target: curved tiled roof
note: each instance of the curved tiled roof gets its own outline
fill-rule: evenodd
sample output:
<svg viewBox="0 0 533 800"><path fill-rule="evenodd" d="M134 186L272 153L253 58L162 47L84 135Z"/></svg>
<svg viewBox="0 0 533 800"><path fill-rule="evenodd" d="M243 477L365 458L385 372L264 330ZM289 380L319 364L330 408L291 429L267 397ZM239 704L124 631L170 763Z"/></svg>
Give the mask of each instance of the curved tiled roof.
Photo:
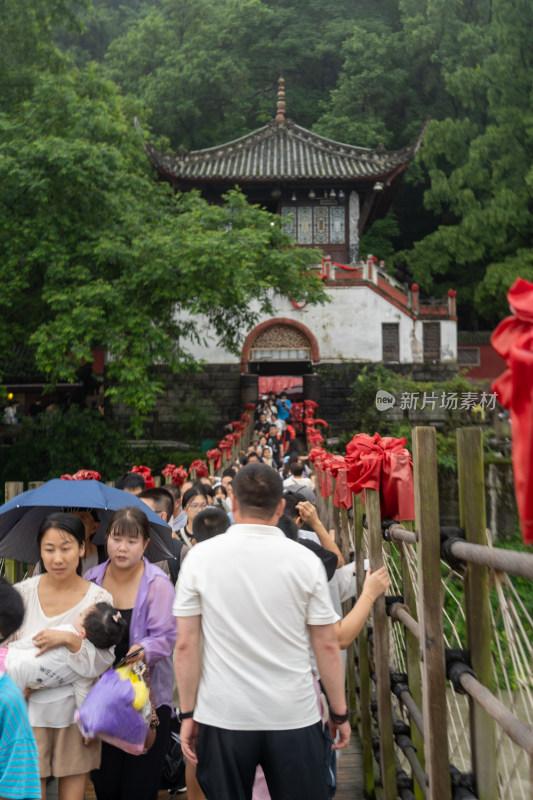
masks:
<svg viewBox="0 0 533 800"><path fill-rule="evenodd" d="M161 152L148 144L146 150L149 159L158 170L178 179L207 180L219 179L234 180L327 179L377 179L408 165L418 150L423 133L411 144L397 151L387 151L381 148L373 150L342 143L320 136L295 124L292 120L277 121L273 120L262 128L220 146L189 152L182 148L175 154Z"/></svg>

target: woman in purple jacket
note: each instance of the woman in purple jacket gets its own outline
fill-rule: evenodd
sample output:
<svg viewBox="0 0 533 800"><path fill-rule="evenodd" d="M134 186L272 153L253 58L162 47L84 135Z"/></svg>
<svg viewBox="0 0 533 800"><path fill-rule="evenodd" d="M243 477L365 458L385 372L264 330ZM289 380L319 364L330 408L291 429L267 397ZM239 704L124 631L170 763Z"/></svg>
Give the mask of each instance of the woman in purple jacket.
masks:
<svg viewBox="0 0 533 800"><path fill-rule="evenodd" d="M150 532L148 519L141 509L128 507L115 512L109 522L106 539L108 560L88 571L84 577L107 589L113 597L114 604L128 624L128 634L116 648L115 663L128 654L141 648L141 652L129 661L142 660L149 665L153 695L159 719L155 742L147 754L139 756L130 755L111 745L103 743L101 767L91 773L97 800L156 800L168 741L172 708L173 676L172 653L176 639L176 621L172 614L174 587L162 570L147 561L144 555Z"/></svg>

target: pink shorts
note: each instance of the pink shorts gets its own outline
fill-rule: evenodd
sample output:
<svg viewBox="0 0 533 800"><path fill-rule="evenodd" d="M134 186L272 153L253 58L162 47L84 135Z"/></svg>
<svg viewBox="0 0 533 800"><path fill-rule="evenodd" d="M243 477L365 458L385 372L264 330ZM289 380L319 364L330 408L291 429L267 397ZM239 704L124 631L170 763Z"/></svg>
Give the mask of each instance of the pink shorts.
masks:
<svg viewBox="0 0 533 800"><path fill-rule="evenodd" d="M7 647L3 647L1 648L0 649L0 672L6 672L5 667L6 658L7 658L8 649Z"/></svg>

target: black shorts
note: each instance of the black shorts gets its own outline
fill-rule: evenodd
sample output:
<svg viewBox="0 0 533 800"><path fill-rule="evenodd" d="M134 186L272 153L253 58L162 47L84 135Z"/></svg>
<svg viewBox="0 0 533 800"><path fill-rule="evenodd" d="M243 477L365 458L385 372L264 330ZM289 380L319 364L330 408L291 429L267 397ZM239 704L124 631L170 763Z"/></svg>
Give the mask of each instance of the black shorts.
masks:
<svg viewBox="0 0 533 800"><path fill-rule="evenodd" d="M257 766L262 766L272 800L327 800L328 794L325 763L327 747L323 733L322 724L319 722L311 726L297 729L266 731L238 731L223 729L201 724L197 744L198 765L196 774L199 783L208 800L250 800Z"/></svg>

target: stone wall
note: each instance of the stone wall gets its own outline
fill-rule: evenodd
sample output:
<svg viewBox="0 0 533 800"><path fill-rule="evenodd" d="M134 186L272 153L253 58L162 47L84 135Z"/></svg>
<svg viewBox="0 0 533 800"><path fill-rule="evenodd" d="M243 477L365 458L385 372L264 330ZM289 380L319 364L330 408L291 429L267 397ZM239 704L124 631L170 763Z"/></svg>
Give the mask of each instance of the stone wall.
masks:
<svg viewBox="0 0 533 800"><path fill-rule="evenodd" d="M224 434L223 426L232 420L238 419L243 408L241 373L241 366L237 363L229 364L207 364L201 370L175 375L162 367L156 369L165 386L165 390L159 397L155 411L148 419L144 433L144 438L177 440L185 438L184 422L197 408L202 416L211 420L201 438L217 438ZM341 363L322 363L317 371L317 376L304 376L304 385L308 388L313 383L313 398L319 402L319 416L326 419L330 426L330 432L334 434L349 427L349 405L350 387L368 362L345 362ZM392 364L386 366L421 381L446 380L457 373L457 363L449 364ZM130 414L127 409L116 405L113 409L113 417L120 427L127 428Z"/></svg>
<svg viewBox="0 0 533 800"><path fill-rule="evenodd" d="M372 365L367 362L345 362L341 364L335 363L321 363L318 371L320 375L320 404L319 415L327 420L330 426L330 431L334 433L351 427L347 415L349 411L348 397L350 396L351 386L364 367ZM450 379L457 374L458 370L457 362L447 364L386 364L387 369L407 375L414 381L442 381Z"/></svg>
<svg viewBox="0 0 533 800"><path fill-rule="evenodd" d="M240 363L219 365L207 364L201 370L174 375L163 367L156 369L165 386L165 391L159 396L156 408L147 420L143 436L148 439L163 440L188 440L188 420L195 416L206 420L205 432L199 434L197 438L221 438L224 434L224 424L241 417ZM113 406L113 417L119 427L126 429L129 423L130 413L124 406Z"/></svg>

